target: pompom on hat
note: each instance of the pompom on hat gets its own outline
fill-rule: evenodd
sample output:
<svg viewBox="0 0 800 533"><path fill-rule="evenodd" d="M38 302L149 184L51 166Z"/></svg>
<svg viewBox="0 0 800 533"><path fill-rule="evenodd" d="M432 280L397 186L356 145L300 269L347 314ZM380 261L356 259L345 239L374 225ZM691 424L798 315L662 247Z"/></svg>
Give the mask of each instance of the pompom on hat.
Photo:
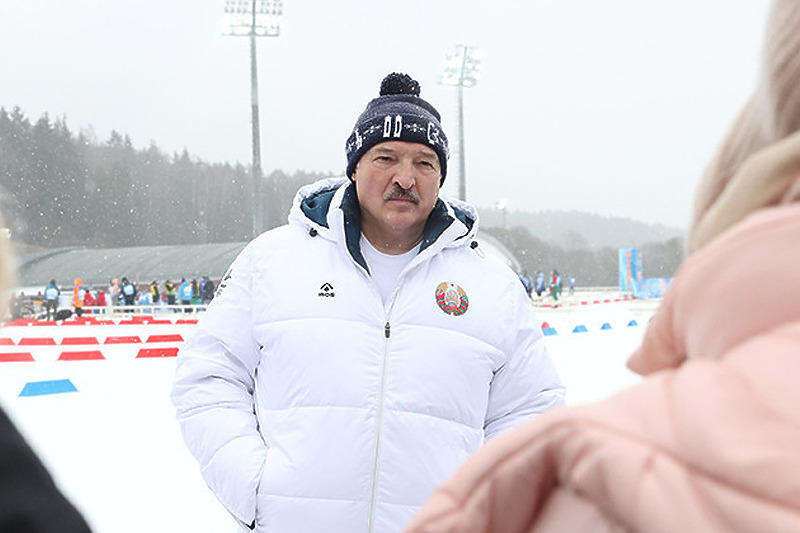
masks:
<svg viewBox="0 0 800 533"><path fill-rule="evenodd" d="M347 159L346 176L351 177L359 160L366 152L379 143L396 140L424 144L436 150L441 168L441 184L445 181L449 151L447 138L441 126L439 113L432 105L420 97L420 84L408 75L394 72L386 76L381 83L379 95L368 103L365 110L359 117L346 143L346 155Z"/></svg>

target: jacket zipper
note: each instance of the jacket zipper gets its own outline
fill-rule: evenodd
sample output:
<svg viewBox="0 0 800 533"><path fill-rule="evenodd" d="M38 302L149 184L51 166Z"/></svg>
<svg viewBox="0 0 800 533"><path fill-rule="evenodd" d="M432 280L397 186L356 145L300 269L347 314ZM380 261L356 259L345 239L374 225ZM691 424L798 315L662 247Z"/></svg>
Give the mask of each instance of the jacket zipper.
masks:
<svg viewBox="0 0 800 533"><path fill-rule="evenodd" d="M375 445L373 470L368 527L368 532L372 533L374 526L374 516L379 464L382 433L382 422L384 407L385 388L388 357L388 339L390 338L391 330L390 322L387 320L384 327L384 334L387 341L384 345L384 349L380 391L378 407L377 427Z"/></svg>
<svg viewBox="0 0 800 533"><path fill-rule="evenodd" d="M378 407L377 426L373 469L370 502L368 520L368 533L373 533L374 527L374 518L378 477L378 471L380 459L385 392L387 368L388 364L389 342L391 335L391 330L390 317L400 289L404 277L411 267L416 265L418 258L414 258L401 273L398 279L398 283L390 298L390 303L388 307L385 311L386 321L384 327L384 336L386 340L384 344L383 363L381 377L380 393ZM379 293L377 298L381 299Z"/></svg>

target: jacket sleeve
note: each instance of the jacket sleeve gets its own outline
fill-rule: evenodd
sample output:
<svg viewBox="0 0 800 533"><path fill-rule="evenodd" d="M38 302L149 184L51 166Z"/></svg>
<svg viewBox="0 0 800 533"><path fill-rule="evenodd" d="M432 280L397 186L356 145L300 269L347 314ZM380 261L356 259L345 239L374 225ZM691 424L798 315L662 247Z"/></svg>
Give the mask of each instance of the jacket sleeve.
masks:
<svg viewBox="0 0 800 533"><path fill-rule="evenodd" d="M546 348L543 335L530 302L518 281L507 292L511 300L507 308L513 310L512 328L509 338L514 342L508 343L506 363L496 371L490 387L488 406L484 429L487 440L519 425L538 414L565 403L565 390L555 367Z"/></svg>
<svg viewBox="0 0 800 533"><path fill-rule="evenodd" d="M740 346L723 361L691 360L676 370L665 370L598 403L556 410L488 443L465 462L431 497L407 529L407 533L574 531L797 531L800 521L797 502L800 491L800 461L796 452L800 425L797 350L800 326L796 324L775 330L770 338L758 339Z"/></svg>
<svg viewBox="0 0 800 533"><path fill-rule="evenodd" d="M171 396L186 444L199 463L203 477L214 494L235 518L244 524L251 524L256 517L256 498L261 471L267 451L259 430L254 405L254 377L260 353L253 337L252 304L253 285L252 281L251 250L249 246L236 259L224 277L219 294L199 320L196 329L179 352L175 379Z"/></svg>

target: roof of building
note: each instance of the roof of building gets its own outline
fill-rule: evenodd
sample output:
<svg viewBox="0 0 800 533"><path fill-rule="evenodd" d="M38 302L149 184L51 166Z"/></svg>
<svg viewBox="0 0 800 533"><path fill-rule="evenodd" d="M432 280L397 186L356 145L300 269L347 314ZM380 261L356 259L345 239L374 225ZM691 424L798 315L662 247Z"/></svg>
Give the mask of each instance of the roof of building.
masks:
<svg viewBox="0 0 800 533"><path fill-rule="evenodd" d="M188 245L127 247L95 249L89 248L58 248L26 255L20 258L17 266L18 286L23 287L45 286L52 279L56 279L59 285L72 285L75 278L81 278L86 286L106 286L112 279L125 277L139 283L149 283L153 280L161 281L200 278L205 275L215 279L221 278L231 263L247 243L243 242Z"/></svg>
<svg viewBox="0 0 800 533"><path fill-rule="evenodd" d="M220 279L241 250L246 246L247 242L233 242L186 245L152 246L95 249L91 248L69 247L45 250L21 256L17 263L18 286L22 288L43 288L54 278L60 286L71 286L76 278L81 278L87 287L105 287L111 279L126 277L135 283L149 283L154 280L161 282L167 280L198 279L205 275L213 279ZM497 256L513 269L519 272L519 262L501 243L485 232L477 239L485 253Z"/></svg>

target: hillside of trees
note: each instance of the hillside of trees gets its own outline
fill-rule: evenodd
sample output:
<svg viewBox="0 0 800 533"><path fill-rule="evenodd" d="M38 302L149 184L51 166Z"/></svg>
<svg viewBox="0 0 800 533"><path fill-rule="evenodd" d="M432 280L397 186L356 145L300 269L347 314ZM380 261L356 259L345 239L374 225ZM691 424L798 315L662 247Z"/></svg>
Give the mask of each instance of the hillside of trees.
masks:
<svg viewBox="0 0 800 533"><path fill-rule="evenodd" d="M650 224L620 217L612 217L575 211L510 212L504 215L496 210L484 209L481 213L481 227L502 242L520 261L524 270L529 274L541 271L549 274L555 267L564 277L574 276L578 284L584 286L608 286L618 284L618 256L620 248L639 248L642 252L643 275L647 278L671 278L684 259L684 230L659 224Z"/></svg>
<svg viewBox="0 0 800 533"><path fill-rule="evenodd" d="M166 245L246 241L252 237L253 193L249 167L241 164L209 163L193 157L186 151L169 155L153 144L143 149L134 148L129 137L114 130L104 142L84 132L72 133L63 118L51 120L47 114L32 122L18 107L8 111L0 106L0 209L18 250L79 246L96 248L150 245ZM616 285L619 246L636 246L644 249L646 277L671 277L682 259L681 231L634 221L573 212L511 213L502 218L491 210L481 210L483 229L496 237L518 256L527 272L557 268L564 274L574 275L581 285ZM264 221L267 229L284 223L295 191L301 186L327 176L326 174L298 172L290 176L278 170L265 177Z"/></svg>
<svg viewBox="0 0 800 533"><path fill-rule="evenodd" d="M513 211L503 214L494 209L481 209L481 225L487 227L525 227L534 235L546 241L558 244L568 249L614 247L637 247L650 242L660 242L683 237L686 230L661 224L651 224L627 218L595 214L576 211L561 211L545 210L534 212Z"/></svg>
<svg viewBox="0 0 800 533"><path fill-rule="evenodd" d="M0 208L14 240L42 247L80 246L105 247L243 241L252 237L252 182L248 168L240 164L211 164L192 157L185 151L169 156L153 144L145 149L134 149L128 136L113 131L105 142L99 142L82 133L73 134L62 118L51 121L46 114L35 122L29 121L18 107L10 111L0 108ZM276 190L267 195L265 222L269 228L284 223L294 189L323 176L316 174L289 176L275 171L267 180Z"/></svg>
<svg viewBox="0 0 800 533"><path fill-rule="evenodd" d="M529 229L521 226L506 229L495 226L483 230L495 237L520 261L523 271L533 276L536 272L543 271L547 277L553 269L557 269L565 280L569 276L575 277L577 286L616 286L619 282L619 248L610 246L598 247L566 247L557 243L546 241L532 234ZM683 238L677 237L668 240L643 243L637 246L642 252L642 269L644 278L672 278L683 260L684 254Z"/></svg>

